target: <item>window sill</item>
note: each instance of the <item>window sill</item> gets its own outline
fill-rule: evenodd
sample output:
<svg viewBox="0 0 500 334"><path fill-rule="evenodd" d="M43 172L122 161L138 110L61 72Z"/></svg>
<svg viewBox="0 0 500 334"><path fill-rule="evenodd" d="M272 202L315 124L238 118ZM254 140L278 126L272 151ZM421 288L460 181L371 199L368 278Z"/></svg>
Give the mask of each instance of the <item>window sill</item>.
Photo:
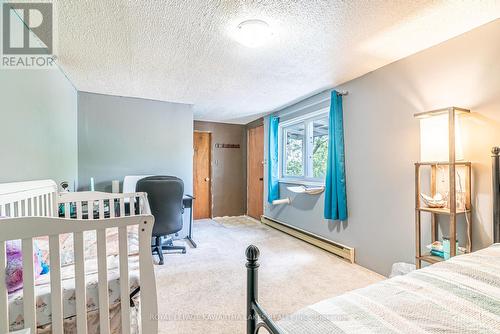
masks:
<svg viewBox="0 0 500 334"><path fill-rule="evenodd" d="M325 182L323 181L318 181L299 179L279 179L278 181L279 183L288 184L298 185L311 186L325 186Z"/></svg>

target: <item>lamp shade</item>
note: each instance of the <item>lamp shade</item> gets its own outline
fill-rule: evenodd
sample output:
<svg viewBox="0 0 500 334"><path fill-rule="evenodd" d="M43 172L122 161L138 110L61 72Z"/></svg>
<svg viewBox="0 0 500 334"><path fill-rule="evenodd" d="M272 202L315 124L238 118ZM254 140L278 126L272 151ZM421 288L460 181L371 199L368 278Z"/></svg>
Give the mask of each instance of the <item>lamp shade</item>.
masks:
<svg viewBox="0 0 500 334"><path fill-rule="evenodd" d="M420 119L420 155L421 161L430 162L440 162L449 160L449 129L448 114L442 114L438 115L426 117ZM455 160L464 160L463 152L460 117L455 117Z"/></svg>

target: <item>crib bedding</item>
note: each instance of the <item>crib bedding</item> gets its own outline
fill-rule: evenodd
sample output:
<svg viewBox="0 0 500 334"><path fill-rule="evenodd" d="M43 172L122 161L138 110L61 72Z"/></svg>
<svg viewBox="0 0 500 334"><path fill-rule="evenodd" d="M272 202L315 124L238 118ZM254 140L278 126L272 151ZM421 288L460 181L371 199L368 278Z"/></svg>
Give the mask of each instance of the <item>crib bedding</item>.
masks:
<svg viewBox="0 0 500 334"><path fill-rule="evenodd" d="M119 303L110 306L110 334L122 334L121 325L121 304ZM135 301L134 306L130 308L131 326L130 334L140 334L140 325L139 320L140 308L137 300ZM96 334L100 334L99 325L99 311L97 310L87 312L87 327L88 333ZM64 319L64 334L77 334L76 321L76 316L72 316ZM46 325L37 328L37 334L52 334L52 327L50 323Z"/></svg>
<svg viewBox="0 0 500 334"><path fill-rule="evenodd" d="M74 326L76 311L76 305L74 272L72 241L72 235L61 237L61 257L63 265L61 271L63 294L63 316L65 320L65 333L71 333L70 327ZM87 303L89 332L92 324L98 325L98 282L95 233L85 233L85 262L87 293ZM113 311L119 319L120 289L119 258L117 250L117 231L109 230L107 234L107 255L110 312L111 324L113 328ZM46 328L50 328L51 316L50 273L39 277L36 281L36 313L38 333L46 332ZM23 314L23 289L9 294L9 319L11 331L22 329L24 325ZM138 246L136 235L130 231L129 236L129 283L131 293L139 287L139 258L137 254ZM42 239L37 241L44 253L48 248L48 242L46 248ZM119 321L114 322L119 326Z"/></svg>
<svg viewBox="0 0 500 334"><path fill-rule="evenodd" d="M455 257L447 261L398 277L378 283L363 289L356 290L334 298L326 300L305 308L279 322L280 326L286 334L383 333L500 333L500 243L474 253Z"/></svg>
<svg viewBox="0 0 500 334"><path fill-rule="evenodd" d="M48 276L43 276L36 282L36 288L37 326L43 326L51 323L50 281ZM62 268L63 305L64 319L69 318L76 315L74 268L73 264ZM97 267L96 259L86 261L87 307L89 313L98 310L98 282L96 269ZM118 262L117 256L108 256L108 280L110 309L120 303L120 282ZM17 330L23 328L23 303L22 290L9 294L9 318L11 330ZM132 292L139 287L138 264L138 256L129 256L130 276L130 291Z"/></svg>

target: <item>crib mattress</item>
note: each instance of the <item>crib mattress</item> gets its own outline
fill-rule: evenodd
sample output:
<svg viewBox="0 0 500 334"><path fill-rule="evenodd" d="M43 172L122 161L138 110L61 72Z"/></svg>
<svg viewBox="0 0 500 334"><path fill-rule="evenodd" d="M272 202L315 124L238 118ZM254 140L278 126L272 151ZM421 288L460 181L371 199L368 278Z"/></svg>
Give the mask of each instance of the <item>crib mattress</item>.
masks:
<svg viewBox="0 0 500 334"><path fill-rule="evenodd" d="M42 275L36 282L36 313L37 327L41 327L51 323L51 312L50 275ZM74 265L68 265L63 267L61 271L63 294L63 314L64 320L76 316L75 280L74 279ZM97 263L96 259L86 260L87 309L89 313L98 310L98 286ZM110 309L115 309L120 302L120 291L119 260L117 255L108 256L108 273L109 299ZM9 294L9 319L11 331L22 329L24 327L23 306L23 295L22 290ZM129 256L130 291L132 292L139 287L139 282L138 267L139 263L138 256Z"/></svg>
<svg viewBox="0 0 500 334"><path fill-rule="evenodd" d="M411 273L405 276L396 277L310 306L283 320L279 324L286 334L297 333L297 334L370 333L500 333L500 243L474 253L455 257L449 260Z"/></svg>

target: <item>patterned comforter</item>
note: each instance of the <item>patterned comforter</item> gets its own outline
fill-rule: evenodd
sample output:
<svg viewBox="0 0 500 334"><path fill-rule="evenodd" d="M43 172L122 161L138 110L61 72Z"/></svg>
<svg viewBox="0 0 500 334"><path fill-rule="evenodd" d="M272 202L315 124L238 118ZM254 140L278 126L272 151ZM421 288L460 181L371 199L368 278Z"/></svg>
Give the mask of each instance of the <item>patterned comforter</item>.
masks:
<svg viewBox="0 0 500 334"><path fill-rule="evenodd" d="M310 306L279 322L280 327L288 334L383 333L500 333L500 244L496 244L488 248L469 254L455 257L451 259L411 273L405 276L396 277Z"/></svg>

